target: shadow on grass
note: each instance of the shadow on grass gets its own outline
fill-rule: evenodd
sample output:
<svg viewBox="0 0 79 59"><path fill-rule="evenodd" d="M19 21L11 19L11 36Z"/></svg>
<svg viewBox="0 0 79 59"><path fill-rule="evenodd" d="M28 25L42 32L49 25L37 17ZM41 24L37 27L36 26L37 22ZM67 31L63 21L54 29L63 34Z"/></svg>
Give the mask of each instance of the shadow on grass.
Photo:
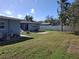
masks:
<svg viewBox="0 0 79 59"><path fill-rule="evenodd" d="M3 46L10 45L18 43L29 40L34 39L32 38L26 37L22 37L19 39L15 39L4 41L0 41L0 46Z"/></svg>
<svg viewBox="0 0 79 59"><path fill-rule="evenodd" d="M68 34L72 34L78 36L79 36L79 32L72 32Z"/></svg>

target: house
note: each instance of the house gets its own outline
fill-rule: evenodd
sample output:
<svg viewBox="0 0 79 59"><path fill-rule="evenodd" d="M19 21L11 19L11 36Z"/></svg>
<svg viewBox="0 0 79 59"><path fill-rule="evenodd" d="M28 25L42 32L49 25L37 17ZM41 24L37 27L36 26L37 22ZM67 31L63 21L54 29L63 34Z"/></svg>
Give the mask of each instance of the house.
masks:
<svg viewBox="0 0 79 59"><path fill-rule="evenodd" d="M40 26L48 26L52 24L49 23L40 23Z"/></svg>
<svg viewBox="0 0 79 59"><path fill-rule="evenodd" d="M36 32L39 31L40 26L38 22L34 22L23 20L20 22L21 26L21 30L26 31Z"/></svg>
<svg viewBox="0 0 79 59"><path fill-rule="evenodd" d="M22 19L12 18L13 17L0 16L0 39L5 38L10 39L12 37L16 37L20 36L20 20Z"/></svg>

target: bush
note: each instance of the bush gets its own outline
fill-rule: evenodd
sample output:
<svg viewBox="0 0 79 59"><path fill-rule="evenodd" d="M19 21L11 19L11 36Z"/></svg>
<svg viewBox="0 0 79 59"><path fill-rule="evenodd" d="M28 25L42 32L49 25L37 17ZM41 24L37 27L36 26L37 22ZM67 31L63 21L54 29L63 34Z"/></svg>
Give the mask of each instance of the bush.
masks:
<svg viewBox="0 0 79 59"><path fill-rule="evenodd" d="M75 33L74 31L75 35L79 35L79 31L75 31Z"/></svg>
<svg viewBox="0 0 79 59"><path fill-rule="evenodd" d="M25 32L28 34L30 34L30 31Z"/></svg>

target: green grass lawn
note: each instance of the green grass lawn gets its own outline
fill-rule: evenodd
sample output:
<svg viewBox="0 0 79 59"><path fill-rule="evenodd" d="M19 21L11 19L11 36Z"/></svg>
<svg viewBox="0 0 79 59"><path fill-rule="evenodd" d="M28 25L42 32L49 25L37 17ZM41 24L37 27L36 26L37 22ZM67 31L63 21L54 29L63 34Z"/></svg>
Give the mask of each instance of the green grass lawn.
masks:
<svg viewBox="0 0 79 59"><path fill-rule="evenodd" d="M75 53L69 53L67 52L69 47L71 44L71 43L74 44L79 45L79 37L75 35L69 33L55 32L49 31L49 33L45 34L39 34L35 33L31 34L33 38L34 39L31 39L27 40L27 39L24 41L13 44L6 45L2 46L0 46L0 59L79 59L79 53L73 52Z"/></svg>

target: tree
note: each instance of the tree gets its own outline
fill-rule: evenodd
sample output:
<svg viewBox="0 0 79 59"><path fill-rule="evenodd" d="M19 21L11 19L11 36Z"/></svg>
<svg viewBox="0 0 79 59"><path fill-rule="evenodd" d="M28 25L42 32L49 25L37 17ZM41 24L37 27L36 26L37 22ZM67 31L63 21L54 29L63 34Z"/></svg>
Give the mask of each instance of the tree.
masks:
<svg viewBox="0 0 79 59"><path fill-rule="evenodd" d="M52 16L47 16L44 22L47 23L53 24L54 20Z"/></svg>
<svg viewBox="0 0 79 59"><path fill-rule="evenodd" d="M68 17L66 14L67 11L70 6L70 3L67 2L67 0L59 0L61 1L57 1L60 6L60 11L58 11L59 15L59 17L61 24L61 31L63 31L63 27L66 22L66 21Z"/></svg>
<svg viewBox="0 0 79 59"><path fill-rule="evenodd" d="M27 15L26 14L25 18L28 22L29 21L33 22L33 16Z"/></svg>
<svg viewBox="0 0 79 59"><path fill-rule="evenodd" d="M74 32L76 32L76 30L78 34L79 30L78 28L79 24L79 2L76 0L71 6L68 10L67 13L70 23L71 25L72 23L73 31Z"/></svg>

